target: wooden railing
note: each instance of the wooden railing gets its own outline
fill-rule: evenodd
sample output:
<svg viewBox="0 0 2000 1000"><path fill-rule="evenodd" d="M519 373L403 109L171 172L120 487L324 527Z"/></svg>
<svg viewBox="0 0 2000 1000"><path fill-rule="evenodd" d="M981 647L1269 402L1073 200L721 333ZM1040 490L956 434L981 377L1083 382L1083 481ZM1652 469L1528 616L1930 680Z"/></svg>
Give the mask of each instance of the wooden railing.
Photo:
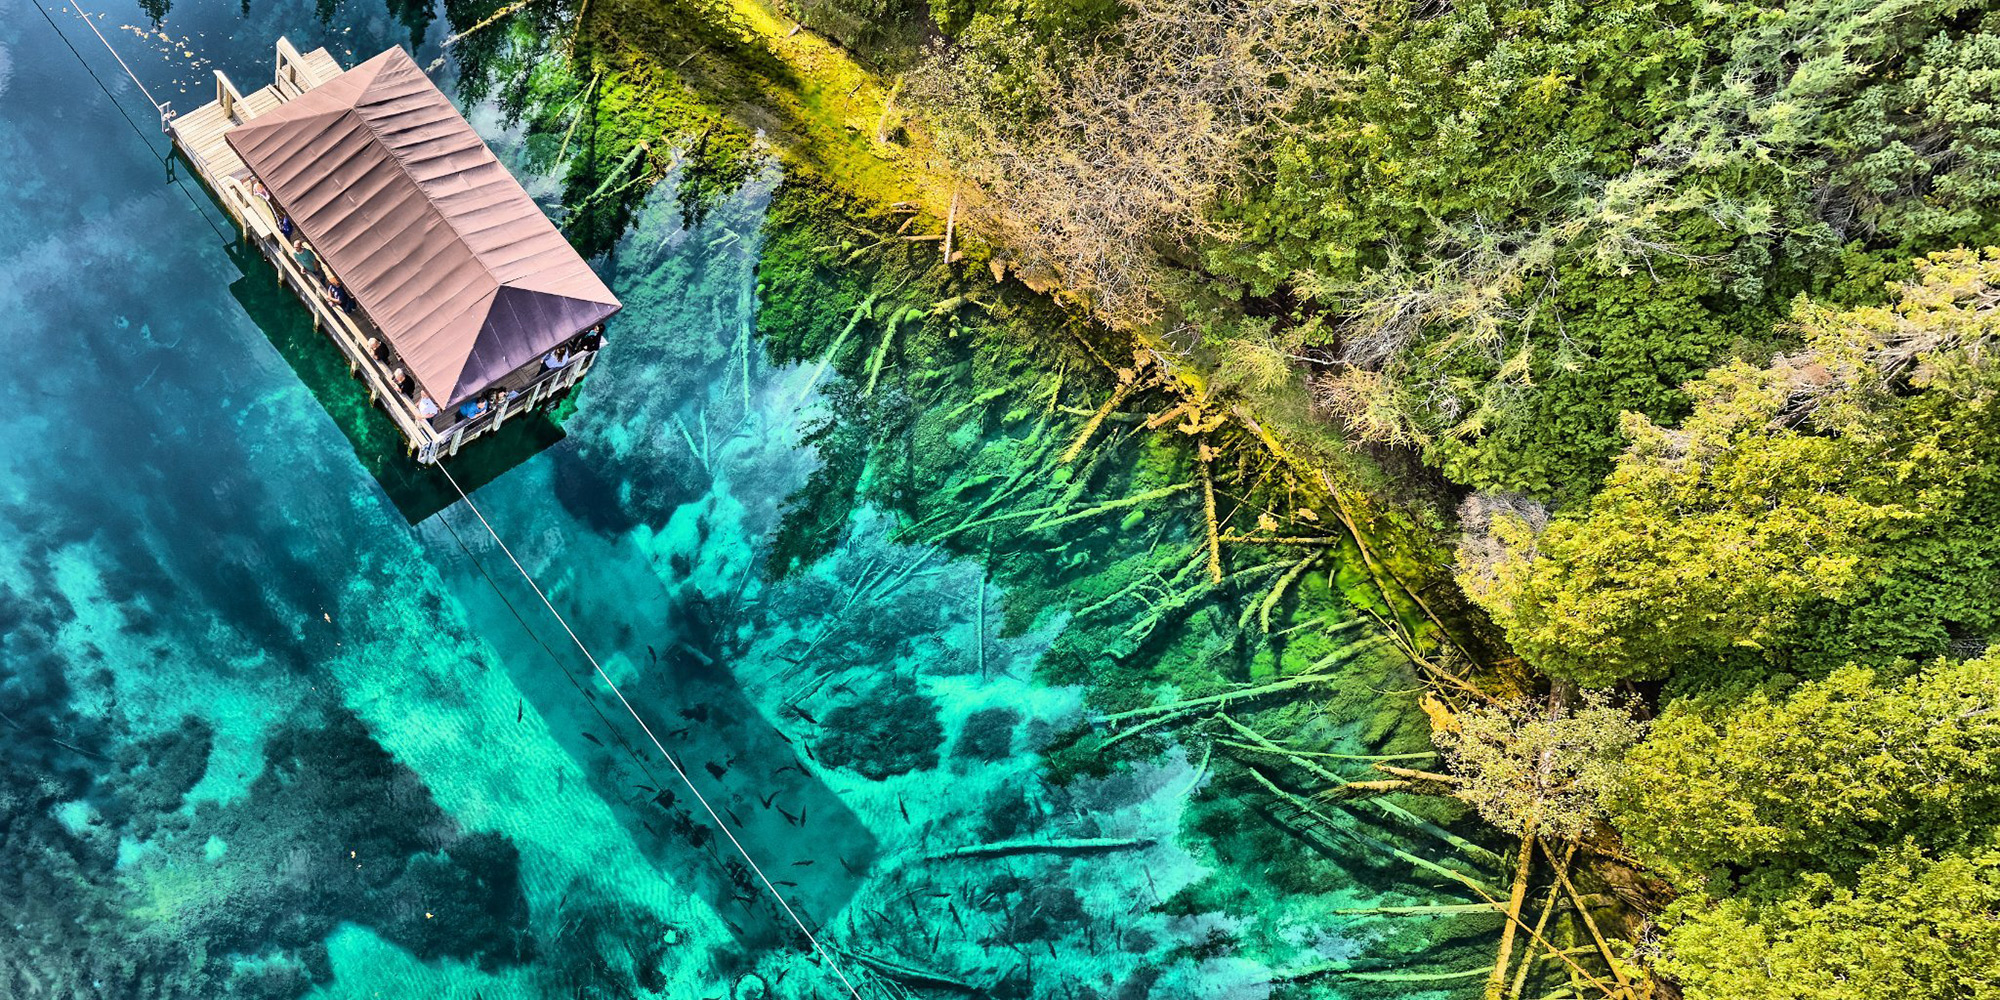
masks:
<svg viewBox="0 0 2000 1000"><path fill-rule="evenodd" d="M417 413L413 405L394 389L388 366L365 349L366 335L352 317L326 301L321 280L304 271L281 240L268 237L253 241L277 270L279 282L292 288L313 315L315 328L327 331L349 360L350 372L361 376L369 387L371 402L380 404L407 439L413 452L421 453L434 452L438 436Z"/></svg>
<svg viewBox="0 0 2000 1000"><path fill-rule="evenodd" d="M276 43L274 84L287 101L303 94L309 87L310 74L306 68L303 56L286 37L281 36Z"/></svg>
<svg viewBox="0 0 2000 1000"><path fill-rule="evenodd" d="M233 84L224 72L218 69L214 71L217 95L216 99L225 117L239 124L244 120L239 107L244 101L243 95Z"/></svg>
<svg viewBox="0 0 2000 1000"><path fill-rule="evenodd" d="M437 458L455 456L464 443L486 433L498 430L507 419L530 411L579 381L594 364L596 352L582 351L575 355L569 363L561 368L549 370L525 387L518 396L504 401L479 416L463 420L438 432L438 438L429 455L420 453L418 457L427 462Z"/></svg>

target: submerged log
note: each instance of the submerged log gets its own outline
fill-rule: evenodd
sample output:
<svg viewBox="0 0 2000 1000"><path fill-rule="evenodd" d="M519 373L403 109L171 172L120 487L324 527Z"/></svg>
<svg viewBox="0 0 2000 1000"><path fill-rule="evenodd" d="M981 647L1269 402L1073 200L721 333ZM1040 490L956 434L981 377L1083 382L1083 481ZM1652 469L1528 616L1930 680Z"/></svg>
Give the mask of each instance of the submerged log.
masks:
<svg viewBox="0 0 2000 1000"><path fill-rule="evenodd" d="M888 978L907 985L943 989L976 995L985 992L982 988L945 974L902 963L859 951L846 951L847 955L858 963Z"/></svg>
<svg viewBox="0 0 2000 1000"><path fill-rule="evenodd" d="M1155 846L1157 839L1149 837L1130 838L1087 838L1041 841L1009 841L955 848L931 853L926 856L927 860L997 857L1041 853L1098 853Z"/></svg>
<svg viewBox="0 0 2000 1000"><path fill-rule="evenodd" d="M1499 904L1488 902L1461 904L1434 904L1337 909L1332 912L1338 915L1371 916L1442 916L1477 913L1501 914L1504 910Z"/></svg>

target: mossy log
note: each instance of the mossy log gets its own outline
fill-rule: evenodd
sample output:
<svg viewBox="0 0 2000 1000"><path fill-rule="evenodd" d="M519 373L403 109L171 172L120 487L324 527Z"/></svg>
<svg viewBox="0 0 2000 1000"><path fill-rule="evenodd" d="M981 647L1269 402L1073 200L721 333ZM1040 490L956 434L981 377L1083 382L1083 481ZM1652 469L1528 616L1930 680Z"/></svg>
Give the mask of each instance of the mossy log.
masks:
<svg viewBox="0 0 2000 1000"><path fill-rule="evenodd" d="M1534 859L1536 818L1531 814L1522 838L1518 859L1507 908L1508 921L1502 929L1497 958L1483 993L1485 1000L1503 1000L1507 983L1506 974L1509 969L1517 928L1522 925L1520 914L1524 905ZM1540 930L1530 932L1539 939Z"/></svg>

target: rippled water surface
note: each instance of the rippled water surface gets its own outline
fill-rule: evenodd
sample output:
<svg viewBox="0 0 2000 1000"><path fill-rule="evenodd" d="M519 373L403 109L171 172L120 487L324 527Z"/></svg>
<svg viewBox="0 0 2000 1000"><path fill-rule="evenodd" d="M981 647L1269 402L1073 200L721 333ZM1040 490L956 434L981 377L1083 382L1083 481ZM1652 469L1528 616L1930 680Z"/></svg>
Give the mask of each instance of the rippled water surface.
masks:
<svg viewBox="0 0 2000 1000"><path fill-rule="evenodd" d="M1101 453L1042 481L1111 381L1048 352L998 346L970 319L937 342L934 367L890 361L890 334L864 324L842 365L843 256L786 273L764 259L775 244L810 254L782 167L765 161L694 221L668 177L596 265L628 306L557 440L464 459L483 518L381 461L381 434L309 326L194 183L170 179L144 101L69 8L48 8L82 62L29 1L0 0L0 344L0 873L0 994L9 997L685 997L966 995L1084 997L1444 994L1477 980L1385 981L1287 974L1369 956L1388 971L1491 928L1371 922L1339 910L1432 898L1446 880L1401 868L1388 842L1435 856L1438 842L1371 818L1330 840L1218 785L1214 746L1147 735L1117 767L1079 740L1105 678L1173 698L1171 664L1200 664L1242 684L1295 669L1299 655L1346 678L1294 710L1327 741L1373 753L1427 749L1404 661L1382 640L1289 649L1293 595L1261 602L1285 563L1204 592L1199 504L1184 441L1127 419L1108 422ZM278 33L352 61L412 40L428 65L443 38L498 6L180 2L159 23L135 6L111 6L97 23L156 94L185 109L207 98L211 68L260 84ZM645 721L643 731L521 577L530 573ZM510 163L523 163L521 131L488 102L469 114ZM830 949L815 955L771 891ZM530 191L553 200L557 180L521 168ZM814 316L826 329L788 340L790 316ZM1298 593L1337 581L1299 564ZM715 807L710 816L645 730ZM1061 506L1022 507L1033 486ZM454 94L457 62L433 74Z"/></svg>

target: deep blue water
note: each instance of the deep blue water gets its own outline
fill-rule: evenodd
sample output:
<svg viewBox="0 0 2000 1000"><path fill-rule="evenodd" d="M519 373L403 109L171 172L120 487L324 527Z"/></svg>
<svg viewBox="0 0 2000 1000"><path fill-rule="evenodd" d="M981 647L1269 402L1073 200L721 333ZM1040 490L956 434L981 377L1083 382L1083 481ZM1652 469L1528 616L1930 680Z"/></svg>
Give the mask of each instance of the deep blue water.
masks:
<svg viewBox="0 0 2000 1000"><path fill-rule="evenodd" d="M230 255L227 223L194 183L170 181L144 101L68 8L50 8L82 64L28 0L0 0L0 344L0 711L0 822L5 822L0 996L443 996L842 996L840 977L809 948L465 503L409 525L247 303L267 277ZM1204 778L1185 752L1058 788L1043 781L1037 742L1081 717L1083 691L1034 679L1063 616L1003 630L1005 595L977 561L895 538L896 516L860 503L811 564L775 577L764 570L772 536L823 459L809 434L828 418L823 370L772 363L753 338L760 225L781 172L769 166L691 232L663 183L602 269L628 306L560 441L475 490L478 508L800 916L827 941L864 996L903 995L884 961L1041 996L1263 996L1268 968L1202 944L1250 919L1159 906L1213 865L1180 836L1190 788ZM134 6L113 7L97 22L159 96L186 108L207 99L211 66L256 86L278 33L351 61L411 40L414 21L368 3L183 4L156 27ZM927 765L869 773L815 756L856 740L819 706L881 696L843 719L893 711L918 692L939 714ZM1131 839L1148 845L1113 856L1036 856L975 864L936 856L957 846L1030 837ZM1293 944L1310 957L1353 955L1364 941L1321 916L1300 921ZM488 107L470 115L509 158L515 142ZM690 364L689 329L738 350ZM437 10L417 54L430 63L450 18ZM959 753L973 725L985 727L985 750Z"/></svg>

